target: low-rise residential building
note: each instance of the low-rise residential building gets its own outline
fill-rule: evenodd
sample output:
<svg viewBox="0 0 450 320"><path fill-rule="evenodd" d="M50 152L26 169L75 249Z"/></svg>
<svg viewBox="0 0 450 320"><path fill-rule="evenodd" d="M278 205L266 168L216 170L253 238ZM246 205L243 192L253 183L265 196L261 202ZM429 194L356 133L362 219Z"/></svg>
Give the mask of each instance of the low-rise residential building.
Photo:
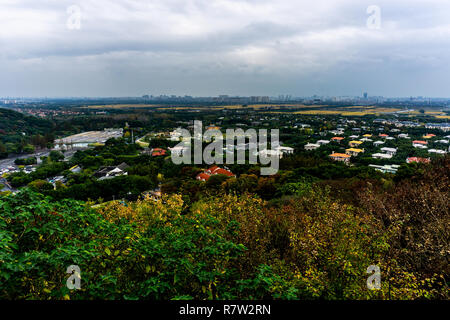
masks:
<svg viewBox="0 0 450 320"><path fill-rule="evenodd" d="M283 157L283 153L277 150L265 149L258 152L256 153L261 157L273 157L275 156L280 158L281 160Z"/></svg>
<svg viewBox="0 0 450 320"><path fill-rule="evenodd" d="M427 123L425 126L425 128L430 129L438 129L443 131L446 132L450 131L450 123Z"/></svg>
<svg viewBox="0 0 450 320"><path fill-rule="evenodd" d="M413 157L410 157L406 159L406 163L414 163L412 162L421 163L429 163L431 162L430 158Z"/></svg>
<svg viewBox="0 0 450 320"><path fill-rule="evenodd" d="M275 148L275 151L278 151L282 156L286 155L290 155L294 153L294 148L282 146L279 146Z"/></svg>
<svg viewBox="0 0 450 320"><path fill-rule="evenodd" d="M431 149L430 149L429 148L428 153L432 153L439 154L443 155L447 153L447 152L443 150Z"/></svg>
<svg viewBox="0 0 450 320"><path fill-rule="evenodd" d="M377 140L379 141L375 141L373 144L376 146L382 145L386 143L383 141Z"/></svg>
<svg viewBox="0 0 450 320"><path fill-rule="evenodd" d="M419 140L414 140L413 143L412 141L413 147L418 148L426 149L427 148L427 144L429 144L425 141Z"/></svg>
<svg viewBox="0 0 450 320"><path fill-rule="evenodd" d="M392 158L392 154L377 153L373 153L375 154L372 154L372 158L379 159L390 159Z"/></svg>
<svg viewBox="0 0 450 320"><path fill-rule="evenodd" d="M344 134L344 130L342 129L338 130L340 129L336 130L332 130L329 132L335 135L342 135Z"/></svg>
<svg viewBox="0 0 450 320"><path fill-rule="evenodd" d="M116 166L110 166L102 167L97 171L94 173L94 177L98 178L99 180L112 179L112 178L124 175L128 175L129 174L125 171L129 166L125 163L121 163L120 165Z"/></svg>
<svg viewBox="0 0 450 320"><path fill-rule="evenodd" d="M397 173L398 169L401 166L397 165L386 165L382 166L378 165L372 165L372 164L368 166L371 167L378 171L385 173L389 173L393 174Z"/></svg>
<svg viewBox="0 0 450 320"><path fill-rule="evenodd" d="M83 170L82 169L80 166L76 165L69 169L69 171L71 171L73 173L79 173Z"/></svg>
<svg viewBox="0 0 450 320"><path fill-rule="evenodd" d="M379 149L383 152L387 154L395 155L397 152L397 148L396 148L382 147L384 148Z"/></svg>
<svg viewBox="0 0 450 320"><path fill-rule="evenodd" d="M362 153L364 153L364 149L350 148L348 149L346 149L346 154L352 156L357 156Z"/></svg>
<svg viewBox="0 0 450 320"><path fill-rule="evenodd" d="M350 162L350 158L351 156L346 154L338 153L333 153L330 155L329 156L332 160L337 161L343 162L347 164Z"/></svg>
<svg viewBox="0 0 450 320"><path fill-rule="evenodd" d="M212 167L197 175L196 179L200 181L208 181L212 175L224 175L230 177L235 177L235 176L230 170L221 168L217 166L212 166Z"/></svg>
<svg viewBox="0 0 450 320"><path fill-rule="evenodd" d="M353 140L349 142L349 146L353 148L353 147L357 147L361 145L362 143L363 145L363 141Z"/></svg>
<svg viewBox="0 0 450 320"><path fill-rule="evenodd" d="M190 149L189 147L185 146L176 146L174 147L169 149L173 155L180 156L180 157L187 153L189 153Z"/></svg>
<svg viewBox="0 0 450 320"><path fill-rule="evenodd" d="M318 140L316 143L320 145L323 145L328 144L331 142L328 140Z"/></svg>
<svg viewBox="0 0 450 320"><path fill-rule="evenodd" d="M344 137L333 137L331 140L335 142L336 142L340 143L343 139L344 141Z"/></svg>
<svg viewBox="0 0 450 320"><path fill-rule="evenodd" d="M310 151L318 149L321 146L318 144L309 143L305 145L304 149L308 151Z"/></svg>
<svg viewBox="0 0 450 320"><path fill-rule="evenodd" d="M165 156L166 154L166 150L161 148L154 148L152 151L152 156L154 157L161 156Z"/></svg>

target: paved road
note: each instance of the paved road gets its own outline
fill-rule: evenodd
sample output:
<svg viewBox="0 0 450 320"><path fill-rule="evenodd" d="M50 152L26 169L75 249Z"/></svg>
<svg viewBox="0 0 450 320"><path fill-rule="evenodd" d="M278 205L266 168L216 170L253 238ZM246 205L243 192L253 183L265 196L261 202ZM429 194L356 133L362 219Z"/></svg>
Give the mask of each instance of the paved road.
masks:
<svg viewBox="0 0 450 320"><path fill-rule="evenodd" d="M49 156L50 150L49 150L38 152L34 154L15 156L6 159L0 160L0 170L5 169L12 166L12 167L16 167L14 163L15 160L21 158L36 157L39 165L41 162L40 158L45 156ZM69 150L64 153L66 159L70 159L73 155L77 150Z"/></svg>

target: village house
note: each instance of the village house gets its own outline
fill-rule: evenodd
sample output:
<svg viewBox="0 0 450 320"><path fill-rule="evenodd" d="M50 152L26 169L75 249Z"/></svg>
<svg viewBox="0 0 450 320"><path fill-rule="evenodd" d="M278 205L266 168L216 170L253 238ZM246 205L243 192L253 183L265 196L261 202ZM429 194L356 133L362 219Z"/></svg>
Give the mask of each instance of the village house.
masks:
<svg viewBox="0 0 450 320"><path fill-rule="evenodd" d="M428 153L432 153L439 154L443 155L447 153L447 152L443 150L431 149L430 149L429 148Z"/></svg>
<svg viewBox="0 0 450 320"><path fill-rule="evenodd" d="M397 173L398 170L400 166L398 165L386 165L382 166L378 165L372 165L372 164L368 166L371 167L378 171L385 173L389 173L393 174Z"/></svg>
<svg viewBox="0 0 450 320"><path fill-rule="evenodd" d="M383 152L387 154L394 155L397 153L397 148L393 148L383 147L384 148L379 149Z"/></svg>
<svg viewBox="0 0 450 320"><path fill-rule="evenodd" d="M357 156L362 153L364 153L364 149L350 148L351 149L346 149L346 154L352 156Z"/></svg>
<svg viewBox="0 0 450 320"><path fill-rule="evenodd" d="M290 147L280 146L279 146L275 148L275 152L276 151L281 154L280 158L281 158L285 155L290 155L294 153L294 149Z"/></svg>
<svg viewBox="0 0 450 320"><path fill-rule="evenodd" d="M166 154L166 150L161 148L155 148L150 152L152 152L152 156L154 157L161 156L165 156Z"/></svg>
<svg viewBox="0 0 450 320"><path fill-rule="evenodd" d="M332 141L340 143L343 139L344 141L344 137L334 137L330 140Z"/></svg>
<svg viewBox="0 0 450 320"><path fill-rule="evenodd" d="M185 153L189 153L190 149L189 147L185 146L176 146L168 149L171 151L172 155L173 154L180 157L184 155Z"/></svg>
<svg viewBox="0 0 450 320"><path fill-rule="evenodd" d="M304 149L308 151L310 151L318 149L320 146L319 144L315 144L309 143L305 145Z"/></svg>
<svg viewBox="0 0 450 320"><path fill-rule="evenodd" d="M450 131L450 123L427 123L425 126L425 128L430 129L437 129L441 130L445 132Z"/></svg>
<svg viewBox="0 0 450 320"><path fill-rule="evenodd" d="M377 153L373 153L375 154L372 154L372 158L377 159L390 159L392 158L392 154Z"/></svg>
<svg viewBox="0 0 450 320"><path fill-rule="evenodd" d="M349 146L353 148L353 147L357 147L362 144L363 144L363 141L360 141L354 140L349 142Z"/></svg>
<svg viewBox="0 0 450 320"><path fill-rule="evenodd" d="M212 175L224 175L230 177L235 177L235 176L230 170L221 168L217 166L212 166L212 167L197 175L196 179L200 181L208 181Z"/></svg>
<svg viewBox="0 0 450 320"><path fill-rule="evenodd" d="M112 179L112 178L124 175L128 175L128 174L125 170L130 167L125 163L121 163L120 165L116 166L111 166L101 167L99 170L94 173L94 177L95 177L100 180Z"/></svg>
<svg viewBox="0 0 450 320"><path fill-rule="evenodd" d="M334 135L342 135L344 134L344 130L342 129L339 130L338 128L338 130L334 130L328 131Z"/></svg>
<svg viewBox="0 0 450 320"><path fill-rule="evenodd" d="M425 141L418 140L414 140L412 143L413 147L417 148L426 149L428 143Z"/></svg>
<svg viewBox="0 0 450 320"><path fill-rule="evenodd" d="M338 153L333 153L330 155L329 156L332 160L337 161L343 162L347 164L350 162L350 158L351 156L346 154Z"/></svg>
<svg viewBox="0 0 450 320"><path fill-rule="evenodd" d="M431 162L430 158L411 157L410 157L406 159L406 163L414 163L412 162L421 163L426 163L426 164Z"/></svg>

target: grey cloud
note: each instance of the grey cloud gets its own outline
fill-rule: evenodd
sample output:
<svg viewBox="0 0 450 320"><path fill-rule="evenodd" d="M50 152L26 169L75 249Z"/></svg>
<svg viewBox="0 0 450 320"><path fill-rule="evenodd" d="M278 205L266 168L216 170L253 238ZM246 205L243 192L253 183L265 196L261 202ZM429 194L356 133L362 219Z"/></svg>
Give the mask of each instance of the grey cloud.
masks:
<svg viewBox="0 0 450 320"><path fill-rule="evenodd" d="M3 74L0 80L0 95L72 95L139 95L147 92L200 95L225 93L234 94L358 94L363 90L386 95L447 95L445 84L450 57L450 24L447 20L450 4L447 0L377 0L382 10L382 30L369 30L366 26L367 15L366 9L373 1L347 0L318 0L314 1L276 0L151 0L147 1L127 0L87 0L69 1L3 0L0 6L0 20L4 24L0 31L0 66ZM66 26L68 5L77 4L82 10L82 30L68 30Z"/></svg>

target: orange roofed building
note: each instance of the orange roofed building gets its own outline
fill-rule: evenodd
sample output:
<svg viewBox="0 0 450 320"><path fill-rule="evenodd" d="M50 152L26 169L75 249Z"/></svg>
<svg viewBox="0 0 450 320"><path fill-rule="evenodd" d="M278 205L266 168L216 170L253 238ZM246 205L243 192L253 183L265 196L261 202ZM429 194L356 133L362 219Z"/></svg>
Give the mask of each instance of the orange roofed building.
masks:
<svg viewBox="0 0 450 320"><path fill-rule="evenodd" d="M212 166L212 167L197 175L196 179L202 181L208 181L211 176L216 175L224 175L230 177L235 177L235 175L230 171L226 169L221 168L217 166Z"/></svg>
<svg viewBox="0 0 450 320"><path fill-rule="evenodd" d="M160 156L165 156L166 154L166 150L160 148L156 148L152 150L152 155L153 157Z"/></svg>
<svg viewBox="0 0 450 320"><path fill-rule="evenodd" d="M350 161L351 156L346 154L338 153L332 153L332 154L328 156L335 161L340 161L346 163L347 165Z"/></svg>
<svg viewBox="0 0 450 320"><path fill-rule="evenodd" d="M341 142L340 141L344 140L344 137L334 137L330 140L337 142Z"/></svg>

